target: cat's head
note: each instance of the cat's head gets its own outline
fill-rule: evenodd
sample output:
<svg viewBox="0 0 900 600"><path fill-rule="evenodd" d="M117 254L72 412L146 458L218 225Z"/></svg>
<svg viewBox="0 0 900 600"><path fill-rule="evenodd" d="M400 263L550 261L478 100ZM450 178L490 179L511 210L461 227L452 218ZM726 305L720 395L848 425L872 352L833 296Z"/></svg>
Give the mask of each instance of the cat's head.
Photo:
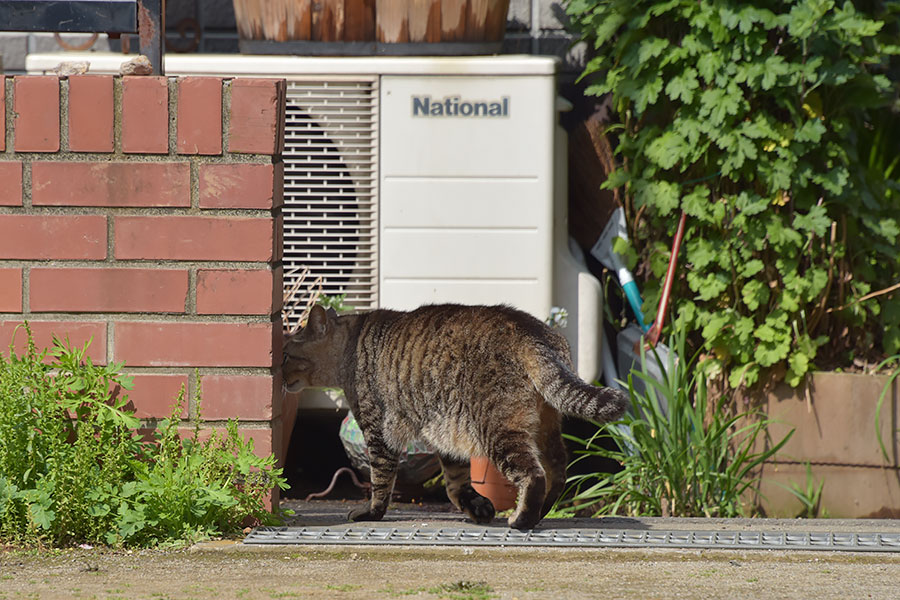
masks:
<svg viewBox="0 0 900 600"><path fill-rule="evenodd" d="M284 385L288 391L295 392L307 387L326 387L337 386L338 362L342 353L343 332L338 331L336 312L332 309L326 310L317 304L311 310L306 326L297 333L287 337L284 344L282 369Z"/></svg>

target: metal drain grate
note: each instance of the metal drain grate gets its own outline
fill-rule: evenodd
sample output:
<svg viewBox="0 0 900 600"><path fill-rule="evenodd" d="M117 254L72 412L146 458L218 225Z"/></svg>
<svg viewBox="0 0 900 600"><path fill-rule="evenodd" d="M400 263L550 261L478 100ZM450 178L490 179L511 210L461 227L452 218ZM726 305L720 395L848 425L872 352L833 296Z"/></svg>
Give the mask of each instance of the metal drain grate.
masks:
<svg viewBox="0 0 900 600"><path fill-rule="evenodd" d="M900 552L900 533L865 533L742 531L721 531L589 529L555 529L524 531L500 528L356 527L323 527L299 527L257 528L244 539L244 544L409 545L588 547L683 548L710 549L757 549Z"/></svg>

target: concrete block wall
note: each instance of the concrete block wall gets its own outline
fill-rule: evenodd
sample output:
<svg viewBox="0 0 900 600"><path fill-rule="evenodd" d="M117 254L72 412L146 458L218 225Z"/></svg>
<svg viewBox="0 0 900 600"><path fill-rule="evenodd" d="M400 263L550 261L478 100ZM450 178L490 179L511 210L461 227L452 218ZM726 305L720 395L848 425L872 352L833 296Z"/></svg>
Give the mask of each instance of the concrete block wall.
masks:
<svg viewBox="0 0 900 600"><path fill-rule="evenodd" d="M281 447L280 316L282 288L280 219L285 81L249 79L83 76L21 76L0 78L0 348L8 349L15 327L27 318L40 348L49 346L53 334L79 345L91 341L88 354L97 363L125 361L125 371L134 376L134 389L128 394L136 412L151 427L154 419L167 416L181 385L187 390L186 419L200 413L208 429L220 428L228 418L239 417L243 433L255 440L256 451L264 456Z"/></svg>

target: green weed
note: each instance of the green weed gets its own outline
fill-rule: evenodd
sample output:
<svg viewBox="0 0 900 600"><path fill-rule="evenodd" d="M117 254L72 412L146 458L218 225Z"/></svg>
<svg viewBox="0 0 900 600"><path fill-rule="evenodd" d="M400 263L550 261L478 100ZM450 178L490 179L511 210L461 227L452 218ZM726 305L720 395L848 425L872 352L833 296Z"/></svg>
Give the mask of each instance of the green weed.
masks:
<svg viewBox="0 0 900 600"><path fill-rule="evenodd" d="M87 351L90 341L79 349L54 337L52 349L37 351L27 322L14 333L27 336L24 354L18 357L11 345L8 357L0 354L0 541L26 545L65 546L86 543L141 546L183 543L237 529L246 516L270 523L274 517L264 509L264 500L274 486L286 487L280 470L274 467L274 457L260 458L253 453L253 443L240 437L236 420L228 423L224 434L215 433L201 442L199 420L195 419L193 435L184 440L177 434L184 403L183 391L175 400L170 417L162 421L149 443L137 432L142 423L126 408L131 379L122 373L123 364L94 365Z"/></svg>
<svg viewBox="0 0 900 600"><path fill-rule="evenodd" d="M778 482L773 482L789 491L801 503L802 507L801 512L796 516L799 518L814 518L825 515L820 515L821 507L822 494L825 482L824 479L817 482L813 476L811 466L808 461L805 466L806 472L805 486L801 487L797 482L792 482L790 486L785 485Z"/></svg>
<svg viewBox="0 0 900 600"><path fill-rule="evenodd" d="M427 591L426 588L419 587L415 588L396 589L390 586L377 591L380 593L386 594L392 597L400 597L405 596L416 595L422 592Z"/></svg>
<svg viewBox="0 0 900 600"><path fill-rule="evenodd" d="M362 585L348 584L340 584L336 585L332 584L329 584L324 587L329 590L343 592L348 592L357 590L362 588Z"/></svg>
<svg viewBox="0 0 900 600"><path fill-rule="evenodd" d="M893 3L833 2L732 3L709 0L565 0L572 28L593 51L582 75L587 95L608 98L618 165L602 187L619 190L628 221L632 256L646 276L642 290L646 317L651 321L659 300L672 237L681 213L688 216L679 270L672 291L672 311L687 318L694 347L701 347L715 360L731 389L782 379L796 388L816 366L851 365L855 351L869 356L900 352L900 296L890 293L899 279L900 189L896 141L900 125L896 107L898 53L896 8Z"/></svg>
<svg viewBox="0 0 900 600"><path fill-rule="evenodd" d="M591 509L597 514L624 514L636 516L686 516L725 517L744 516L748 511L742 496L759 480L754 475L755 469L784 445L792 434L758 452L754 450L758 438L765 434L768 421L761 416L748 413L727 416L727 397L711 404L705 384L705 374L696 366L696 357L685 357L685 331L679 319L670 342L672 351L662 383L647 372L647 356L642 356L643 368L628 375L631 409L620 422L603 425L587 440L567 436L582 447L575 462L592 455L610 458L623 467L615 473L594 473L570 477L570 489L557 509L558 514L571 515L577 510ZM610 451L600 443L602 436L610 436L616 447ZM644 382L645 392L637 393L634 384L635 376Z"/></svg>
<svg viewBox="0 0 900 600"><path fill-rule="evenodd" d="M453 583L440 585L427 590L429 593L437 595L442 598L448 598L452 600L486 600L497 597L493 589L486 582L477 582L462 580Z"/></svg>

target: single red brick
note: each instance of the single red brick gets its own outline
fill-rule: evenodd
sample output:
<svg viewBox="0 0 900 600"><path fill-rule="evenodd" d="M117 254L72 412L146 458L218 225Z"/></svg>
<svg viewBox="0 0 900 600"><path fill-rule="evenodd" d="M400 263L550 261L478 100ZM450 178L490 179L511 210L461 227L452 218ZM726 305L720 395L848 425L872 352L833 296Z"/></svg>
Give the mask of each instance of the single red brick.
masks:
<svg viewBox="0 0 900 600"><path fill-rule="evenodd" d="M15 93L14 91L15 136L14 147L16 152L58 152L60 148L60 109L59 80L57 76L18 76L14 78Z"/></svg>
<svg viewBox="0 0 900 600"><path fill-rule="evenodd" d="M273 325L269 323L237 323L133 322L120 322L115 325L115 359L132 366L246 367L271 367L273 363Z"/></svg>
<svg viewBox="0 0 900 600"><path fill-rule="evenodd" d="M86 354L95 364L105 364L107 340L105 323L96 322L41 321L29 320L35 344L38 351L52 347L54 334L63 344L68 338L70 347L82 348L90 341ZM15 341L14 348L17 354L21 355L25 352L26 334L23 327L15 331L22 323L22 319L14 320L0 321L0 346L7 350L15 332ZM53 359L48 357L46 363Z"/></svg>
<svg viewBox="0 0 900 600"><path fill-rule="evenodd" d="M231 87L230 121L228 151L237 153L280 154L283 148L285 101L285 80L244 78L233 80Z"/></svg>
<svg viewBox="0 0 900 600"><path fill-rule="evenodd" d="M41 161L32 163L32 201L35 206L100 206L123 207L133 206L146 207L190 207L190 165L186 162L69 162Z"/></svg>
<svg viewBox="0 0 900 600"><path fill-rule="evenodd" d="M33 267L30 276L30 309L35 312L121 312L184 313L188 288L188 273L184 270L159 269L93 268L71 268Z"/></svg>
<svg viewBox="0 0 900 600"><path fill-rule="evenodd" d="M280 290L275 290L272 272L266 269L258 270L199 270L197 280L197 296L196 305L198 314L215 314L270 315L280 307ZM279 300L276 306L276 295Z"/></svg>
<svg viewBox="0 0 900 600"><path fill-rule="evenodd" d="M179 154L188 154L217 155L222 153L222 80L218 78L204 77L186 77L178 80L177 129L176 149Z"/></svg>
<svg viewBox="0 0 900 600"><path fill-rule="evenodd" d="M22 270L18 268L0 268L0 312L18 313L22 312ZM0 339L0 348L4 345Z"/></svg>
<svg viewBox="0 0 900 600"><path fill-rule="evenodd" d="M112 152L114 148L114 110L113 77L109 75L75 75L69 77L68 119L69 135L69 150L81 152Z"/></svg>
<svg viewBox="0 0 900 600"><path fill-rule="evenodd" d="M183 386L185 391L183 409L180 414L180 418L188 418L187 406L189 401L188 376L179 374L134 374L133 379L134 386L132 390L122 390L119 394L127 394L130 408L135 411L135 416L142 419L149 418L166 418L171 415L175 401Z"/></svg>
<svg viewBox="0 0 900 600"><path fill-rule="evenodd" d="M6 259L20 259L99 260L107 257L107 220L105 216L89 215L0 215L0 256Z"/></svg>
<svg viewBox="0 0 900 600"><path fill-rule="evenodd" d="M22 206L22 185L23 181L22 174L22 163L14 161L4 161L0 163L0 206Z"/></svg>
<svg viewBox="0 0 900 600"><path fill-rule="evenodd" d="M115 218L115 258L120 259L201 260L258 261L271 261L274 254L274 220L267 218L177 216L123 216Z"/></svg>
<svg viewBox="0 0 900 600"><path fill-rule="evenodd" d="M238 417L241 421L250 420L270 420L272 416L272 404L275 392L274 378L270 375L253 376L249 375L211 375L201 377L202 416L203 420L225 420Z"/></svg>
<svg viewBox="0 0 900 600"><path fill-rule="evenodd" d="M199 171L199 208L231 208L270 209L281 204L283 177L282 162L276 165L268 164L211 164L201 165Z"/></svg>
<svg viewBox="0 0 900 600"><path fill-rule="evenodd" d="M127 153L168 153L168 89L166 77L137 76L127 76L122 78L123 84L122 107L122 150Z"/></svg>

